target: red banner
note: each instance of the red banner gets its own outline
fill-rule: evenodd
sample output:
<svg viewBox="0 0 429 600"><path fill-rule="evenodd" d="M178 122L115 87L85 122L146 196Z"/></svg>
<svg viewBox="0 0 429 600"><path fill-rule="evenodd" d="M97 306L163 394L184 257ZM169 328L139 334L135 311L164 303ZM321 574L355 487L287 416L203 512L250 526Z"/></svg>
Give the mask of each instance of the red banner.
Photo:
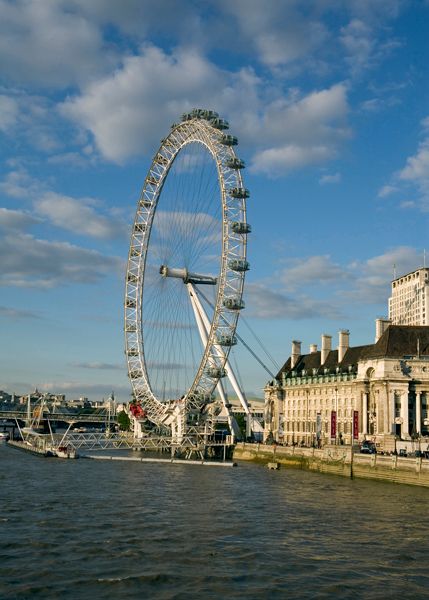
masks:
<svg viewBox="0 0 429 600"><path fill-rule="evenodd" d="M353 439L357 440L359 436L359 412L357 411L353 411Z"/></svg>
<svg viewBox="0 0 429 600"><path fill-rule="evenodd" d="M331 438L335 439L336 438L337 426L337 418L336 411L331 411Z"/></svg>

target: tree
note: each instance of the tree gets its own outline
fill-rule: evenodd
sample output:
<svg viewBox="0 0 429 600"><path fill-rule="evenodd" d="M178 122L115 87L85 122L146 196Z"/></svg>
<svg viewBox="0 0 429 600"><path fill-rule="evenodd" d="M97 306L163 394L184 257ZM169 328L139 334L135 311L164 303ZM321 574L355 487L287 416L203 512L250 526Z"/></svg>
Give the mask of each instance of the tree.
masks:
<svg viewBox="0 0 429 600"><path fill-rule="evenodd" d="M128 431L130 430L131 422L130 418L126 412L122 411L118 413L117 417L119 428L122 431Z"/></svg>

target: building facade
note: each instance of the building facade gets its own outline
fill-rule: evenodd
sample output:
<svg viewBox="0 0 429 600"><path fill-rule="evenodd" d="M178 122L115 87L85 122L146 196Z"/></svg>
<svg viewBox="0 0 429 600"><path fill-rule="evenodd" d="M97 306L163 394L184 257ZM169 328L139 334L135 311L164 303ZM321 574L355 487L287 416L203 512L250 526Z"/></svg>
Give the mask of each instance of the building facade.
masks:
<svg viewBox="0 0 429 600"><path fill-rule="evenodd" d="M338 347L334 351L331 346L332 337L323 334L321 351L313 344L308 354L301 354L301 343L297 341L292 342L292 353L274 380L269 382L265 388L265 419L264 440L287 444L316 445L320 446L330 443L351 443L355 424L356 440L372 439L382 450L391 451L395 449L397 440L429 439L429 327L391 325L388 320L379 319L376 328L376 340L374 344L356 347L349 347L349 333L346 329L339 332Z"/></svg>
<svg viewBox="0 0 429 600"><path fill-rule="evenodd" d="M392 290L388 305L389 315L390 322L395 325L429 325L429 268L421 268L392 281Z"/></svg>

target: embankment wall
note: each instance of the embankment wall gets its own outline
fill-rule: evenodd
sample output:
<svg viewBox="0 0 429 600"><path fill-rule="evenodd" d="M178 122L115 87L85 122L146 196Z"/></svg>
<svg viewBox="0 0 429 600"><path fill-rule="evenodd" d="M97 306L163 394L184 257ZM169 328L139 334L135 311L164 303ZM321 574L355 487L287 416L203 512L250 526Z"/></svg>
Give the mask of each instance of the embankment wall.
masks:
<svg viewBox="0 0 429 600"><path fill-rule="evenodd" d="M234 450L234 460L248 460L262 463L275 462L290 467L349 477L371 479L420 486L429 487L429 459L376 455L365 455L354 451L352 455L351 447L339 446L326 446L321 449L275 446L259 444L238 443Z"/></svg>

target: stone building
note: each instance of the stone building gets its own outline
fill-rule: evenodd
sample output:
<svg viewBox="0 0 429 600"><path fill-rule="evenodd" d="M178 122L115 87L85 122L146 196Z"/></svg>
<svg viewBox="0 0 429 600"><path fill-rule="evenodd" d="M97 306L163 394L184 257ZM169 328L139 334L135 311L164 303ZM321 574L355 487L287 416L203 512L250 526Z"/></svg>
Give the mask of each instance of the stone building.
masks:
<svg viewBox="0 0 429 600"><path fill-rule="evenodd" d="M273 381L265 386L265 420L264 439L282 443L307 445L333 443L351 443L354 418L358 429L358 440L373 439L382 450L393 451L397 439L408 440L429 437L429 326L392 326L388 320L379 319L376 323L376 340L374 344L355 347L349 347L349 333L346 329L339 332L339 341L337 349L333 350L331 336L323 334L320 352L313 344L308 354L301 354L301 342L292 341L292 353ZM335 422L335 439L331 438L333 418Z"/></svg>
<svg viewBox="0 0 429 600"><path fill-rule="evenodd" d="M392 289L388 304L389 308L389 318L394 325L429 325L429 269L425 267L416 270L392 281Z"/></svg>

